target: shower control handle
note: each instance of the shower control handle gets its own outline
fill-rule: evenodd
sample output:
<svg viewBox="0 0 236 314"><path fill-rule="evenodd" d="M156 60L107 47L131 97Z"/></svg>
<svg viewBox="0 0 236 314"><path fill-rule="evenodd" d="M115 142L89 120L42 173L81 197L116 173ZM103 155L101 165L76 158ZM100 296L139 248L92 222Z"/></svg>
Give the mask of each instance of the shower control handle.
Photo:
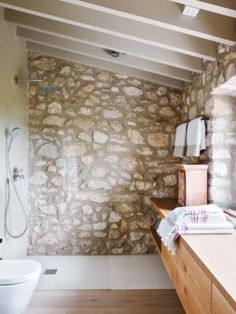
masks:
<svg viewBox="0 0 236 314"><path fill-rule="evenodd" d="M16 167L14 167L13 170L13 179L15 182L20 179L24 179L24 175L20 173L24 172L23 171L23 169Z"/></svg>

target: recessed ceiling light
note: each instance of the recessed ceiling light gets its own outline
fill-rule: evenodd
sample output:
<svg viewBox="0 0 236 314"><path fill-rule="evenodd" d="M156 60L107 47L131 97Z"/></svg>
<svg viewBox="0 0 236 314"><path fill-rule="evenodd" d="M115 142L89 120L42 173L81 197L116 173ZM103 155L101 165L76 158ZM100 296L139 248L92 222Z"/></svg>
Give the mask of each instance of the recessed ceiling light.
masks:
<svg viewBox="0 0 236 314"><path fill-rule="evenodd" d="M183 13L185 15L192 17L196 17L198 15L199 11L199 9L197 8L191 7L186 5L184 8Z"/></svg>

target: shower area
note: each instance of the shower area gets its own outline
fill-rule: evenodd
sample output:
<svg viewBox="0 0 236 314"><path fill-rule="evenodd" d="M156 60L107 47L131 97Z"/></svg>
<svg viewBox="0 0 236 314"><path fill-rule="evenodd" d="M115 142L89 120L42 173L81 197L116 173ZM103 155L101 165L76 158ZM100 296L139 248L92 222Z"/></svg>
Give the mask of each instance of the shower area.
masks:
<svg viewBox="0 0 236 314"><path fill-rule="evenodd" d="M16 71L9 72L9 80L17 93L13 98L11 106L1 107L1 125L5 140L0 141L1 149L5 153L2 162L5 166L2 173L1 195L5 201L4 208L1 212L4 232L0 237L5 239L1 256L11 258L26 257L40 261L44 270L38 288L42 290L99 289L167 289L172 287L167 274L155 249L148 229L155 221L150 204L150 197L176 197L177 190L176 166L180 161L172 155L174 138L176 125L180 123L182 116L182 96L178 91L141 80L40 54L30 51L24 69L28 69L28 73L20 72L19 78L13 80ZM220 173L213 177L222 155L216 154L211 145L217 139L216 110L224 110L224 114L230 122L233 118L234 103L224 101L225 106L208 103L205 110L214 121L209 131L208 146L210 161L210 197L217 202L219 178L228 174ZM19 94L25 89L27 95L23 95L19 102ZM18 106L14 106L16 98Z"/></svg>
<svg viewBox="0 0 236 314"><path fill-rule="evenodd" d="M208 154L210 165L210 199L220 205L222 200L232 207L231 198L236 197L234 188L227 194L235 172L233 158L235 151L235 77L230 81L231 97L228 88L218 91L216 95L207 102L214 70L212 65L204 83L203 74L196 79L196 87L189 86L183 94L179 91L139 79L44 55L31 51L26 56L25 45L15 41L15 30L12 24L7 31L8 36L1 34L8 25L1 23L0 34L4 40L0 53L8 57L8 62L1 62L2 75L0 75L1 98L0 115L0 161L3 166L0 175L0 238L4 240L0 248L0 258L28 258L40 261L43 271L38 289L43 290L88 289L163 289L172 287L166 272L150 238L149 227L155 223L150 204L150 197L175 197L177 193L176 165L181 161L172 156L176 126L183 120L207 113L211 121L208 132ZM227 59L224 68L229 68ZM9 29L14 36L9 36ZM233 75L226 75L227 80ZM202 93L206 85L207 91Z"/></svg>
<svg viewBox="0 0 236 314"><path fill-rule="evenodd" d="M16 243L16 238L24 239L25 252L29 257L40 261L43 267L43 273L38 289L146 289L171 288L170 282L150 237L149 228L155 221L149 202L151 196L176 196L176 158L171 157L175 127L179 120L179 109L181 105L181 95L177 91L148 82L118 74L39 54L35 52L28 52L28 80L15 78L16 89L27 85L28 100L27 117L28 135L16 125L9 129L6 139L6 165L9 181L5 186L8 190L7 211L5 227L7 240ZM14 159L22 136L27 136L28 154L28 170L15 165ZM28 182L27 199L23 202L17 195L22 195L18 189ZM16 233L16 220L14 214L16 210L22 217ZM11 197L16 197L16 201L10 201Z"/></svg>

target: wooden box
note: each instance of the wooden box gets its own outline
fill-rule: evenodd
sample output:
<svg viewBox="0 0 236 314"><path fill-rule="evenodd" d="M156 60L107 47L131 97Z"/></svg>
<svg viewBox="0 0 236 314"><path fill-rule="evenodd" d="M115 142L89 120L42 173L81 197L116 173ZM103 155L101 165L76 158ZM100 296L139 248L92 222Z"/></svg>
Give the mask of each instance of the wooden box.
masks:
<svg viewBox="0 0 236 314"><path fill-rule="evenodd" d="M178 172L178 204L182 206L186 206L203 205L208 203L207 190L207 175L208 165L202 164L186 165L182 164L177 166Z"/></svg>

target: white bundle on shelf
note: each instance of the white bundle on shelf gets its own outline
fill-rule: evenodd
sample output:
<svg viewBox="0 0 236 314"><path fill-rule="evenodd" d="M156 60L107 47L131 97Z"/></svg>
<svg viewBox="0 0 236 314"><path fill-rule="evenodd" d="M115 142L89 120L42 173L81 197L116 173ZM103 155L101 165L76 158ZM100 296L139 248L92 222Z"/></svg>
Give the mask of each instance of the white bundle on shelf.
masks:
<svg viewBox="0 0 236 314"><path fill-rule="evenodd" d="M176 245L175 240L182 234L228 234L233 233L233 225L227 220L223 210L214 204L210 204L210 205L180 207L178 207L169 213L167 217L162 220L156 232L160 235L162 241L174 255L176 251Z"/></svg>

